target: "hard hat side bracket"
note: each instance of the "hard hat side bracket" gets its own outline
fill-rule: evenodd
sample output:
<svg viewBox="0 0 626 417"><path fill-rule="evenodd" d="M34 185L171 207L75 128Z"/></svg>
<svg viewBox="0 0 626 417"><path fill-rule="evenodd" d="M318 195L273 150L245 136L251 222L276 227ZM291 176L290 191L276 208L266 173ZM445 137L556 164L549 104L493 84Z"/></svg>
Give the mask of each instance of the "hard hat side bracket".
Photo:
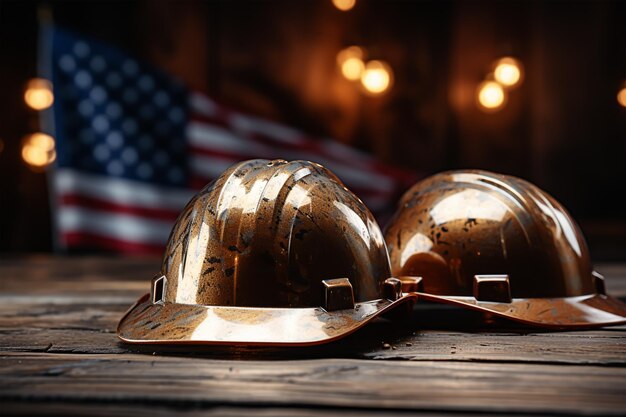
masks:
<svg viewBox="0 0 626 417"><path fill-rule="evenodd" d="M592 274L596 291L597 294L606 295L605 280L603 276L604 275L602 275L596 271L592 271Z"/></svg>
<svg viewBox="0 0 626 417"><path fill-rule="evenodd" d="M402 292L406 293L417 292L424 292L423 278L414 276L401 276L397 278L401 281L402 287Z"/></svg>
<svg viewBox="0 0 626 417"><path fill-rule="evenodd" d="M510 284L508 275L474 275L473 292L474 298L479 301L510 303L512 300L510 288Z"/></svg>
<svg viewBox="0 0 626 417"><path fill-rule="evenodd" d="M160 303L164 303L165 293L165 288L166 278L164 275L160 275L153 278L152 282L151 291L151 299L153 304Z"/></svg>
<svg viewBox="0 0 626 417"><path fill-rule="evenodd" d="M353 288L348 278L339 278L335 279L322 280L322 307L327 311L332 311L348 309L353 309L355 305Z"/></svg>
<svg viewBox="0 0 626 417"><path fill-rule="evenodd" d="M402 281L396 278L389 278L384 281L384 297L390 300L393 301L397 300L402 297Z"/></svg>

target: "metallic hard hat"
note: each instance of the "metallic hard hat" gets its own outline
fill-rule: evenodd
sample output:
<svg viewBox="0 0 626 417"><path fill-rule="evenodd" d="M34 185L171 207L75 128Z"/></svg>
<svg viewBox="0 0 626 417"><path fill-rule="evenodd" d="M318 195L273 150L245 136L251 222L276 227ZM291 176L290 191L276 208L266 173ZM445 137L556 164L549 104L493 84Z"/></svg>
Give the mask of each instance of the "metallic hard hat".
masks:
<svg viewBox="0 0 626 417"><path fill-rule="evenodd" d="M252 160L234 165L196 195L181 213L171 233L163 259L161 272L152 280L152 291L141 298L126 314L118 325L118 337L129 343L174 343L280 345L313 345L337 339L354 331L375 317L399 304L416 299L415 295L402 293L401 281L391 278L388 256L381 230L367 208L334 174L317 164L304 161L287 162L283 161Z"/></svg>
<svg viewBox="0 0 626 417"><path fill-rule="evenodd" d="M553 328L587 328L626 323L626 304L605 294L603 277L592 270L588 249L580 230L566 210L553 198L537 187L516 177L475 170L442 172L417 183L401 199L398 210L385 231L393 275L402 280L404 276L421 277L417 294L419 299L453 304L538 326Z"/></svg>

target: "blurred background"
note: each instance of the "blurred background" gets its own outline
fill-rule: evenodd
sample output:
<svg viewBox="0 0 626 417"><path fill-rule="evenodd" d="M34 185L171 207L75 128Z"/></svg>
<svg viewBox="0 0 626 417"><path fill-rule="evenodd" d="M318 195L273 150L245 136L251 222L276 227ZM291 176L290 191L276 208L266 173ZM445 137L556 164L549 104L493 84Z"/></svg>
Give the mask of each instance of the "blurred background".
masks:
<svg viewBox="0 0 626 417"><path fill-rule="evenodd" d="M190 91L202 92L204 109L219 106L307 133L306 149L315 148L316 138L327 138L363 152L353 158L371 156L366 165L389 178L394 189L384 195L388 212L399 195L414 180L439 171L460 168L479 168L524 177L549 192L568 208L581 225L595 260L626 260L626 2L564 2L322 0L212 1L0 1L0 252L47 252L55 249L55 197L50 178L57 162L67 167L76 156L60 148L55 151L55 136L46 125L47 113L67 100L41 76L46 71L40 45L42 23L68 30L93 52L102 46L118 49L141 62L140 73L154 68L178 80ZM99 65L113 67L112 61L91 62L95 76ZM137 159L132 150L120 155L131 164ZM64 113L69 120L79 107L66 106ZM32 136L40 131L50 133L50 137ZM387 217L381 205L382 221ZM115 174L116 164L108 173Z"/></svg>

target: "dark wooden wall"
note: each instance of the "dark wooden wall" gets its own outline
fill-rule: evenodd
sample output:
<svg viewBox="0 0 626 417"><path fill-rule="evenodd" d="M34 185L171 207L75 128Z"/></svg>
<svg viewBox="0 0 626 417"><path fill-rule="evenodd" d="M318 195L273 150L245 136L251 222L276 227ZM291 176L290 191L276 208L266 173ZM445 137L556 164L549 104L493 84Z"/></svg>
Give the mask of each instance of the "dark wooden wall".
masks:
<svg viewBox="0 0 626 417"><path fill-rule="evenodd" d="M455 168L482 168L518 175L535 182L561 200L581 222L597 259L626 259L626 120L626 109L619 107L614 96L626 77L626 5L621 2L498 2L386 1L362 0L348 13L336 11L329 0L309 1L268 0L264 1L145 1L125 2L49 2L57 23L119 46L183 78L188 83L241 110L278 120L377 154L385 162L426 173ZM30 172L19 159L19 139L36 127L36 120L20 100L24 82L35 74L37 1L0 3L0 137L6 145L0 156L0 251L49 250L50 235L44 175ZM389 93L379 98L366 97L338 73L335 61L338 50L353 43L367 47L370 57L387 60L395 72L395 85ZM475 88L489 70L492 60L509 53L520 58L526 67L525 83L511 94L508 105L498 113L486 114L477 109L474 100Z"/></svg>

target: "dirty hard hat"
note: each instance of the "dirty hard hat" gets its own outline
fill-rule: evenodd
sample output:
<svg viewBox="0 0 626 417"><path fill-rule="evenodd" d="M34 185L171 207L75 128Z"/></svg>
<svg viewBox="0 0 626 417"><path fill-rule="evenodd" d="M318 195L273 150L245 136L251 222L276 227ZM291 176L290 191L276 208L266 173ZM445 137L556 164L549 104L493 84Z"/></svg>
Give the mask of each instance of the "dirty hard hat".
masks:
<svg viewBox="0 0 626 417"><path fill-rule="evenodd" d="M565 209L556 200L534 185L515 177L476 170L442 172L417 183L401 199L397 211L385 231L385 238L388 246L393 276L421 277L417 291L418 299L454 304L533 325L552 328L587 328L626 323L626 304L606 294L603 277L592 269L588 250L580 229Z"/></svg>
<svg viewBox="0 0 626 417"><path fill-rule="evenodd" d="M378 315L416 297L411 294L403 294L401 282L391 277L387 250L379 227L367 208L334 174L317 164L305 161L251 160L234 165L196 195L181 213L171 233L163 258L161 272L153 279L151 293L144 296L128 311L118 325L118 337L129 343L177 343L275 345L313 345L338 339L354 331Z"/></svg>

